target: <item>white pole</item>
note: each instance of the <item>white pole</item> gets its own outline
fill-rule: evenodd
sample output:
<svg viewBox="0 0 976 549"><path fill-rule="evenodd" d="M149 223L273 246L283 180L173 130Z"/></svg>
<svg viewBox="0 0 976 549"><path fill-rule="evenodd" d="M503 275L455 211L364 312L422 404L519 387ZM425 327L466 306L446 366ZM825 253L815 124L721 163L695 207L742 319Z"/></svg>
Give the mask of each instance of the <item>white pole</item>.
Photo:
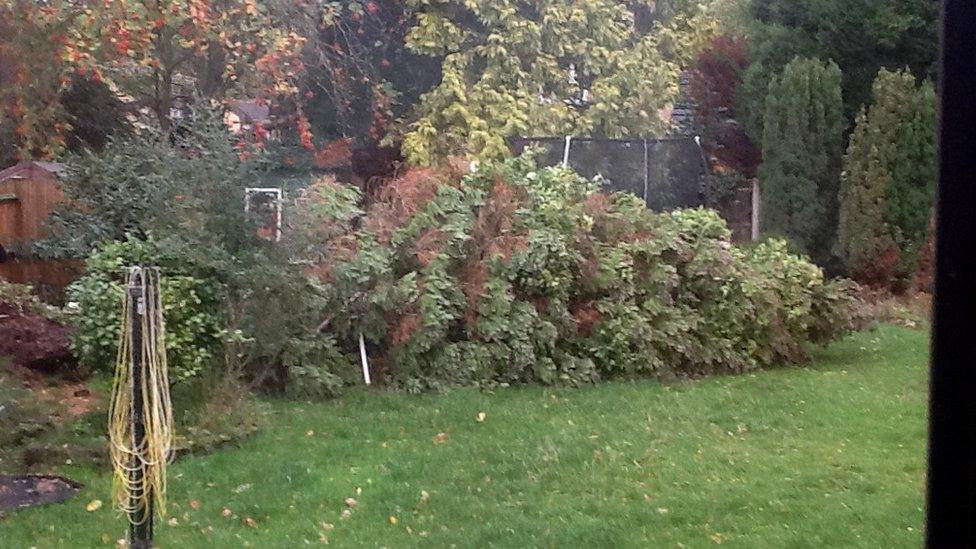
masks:
<svg viewBox="0 0 976 549"><path fill-rule="evenodd" d="M360 332L359 339L359 346L361 358L363 374L364 381L366 385L371 385L371 381L368 362L364 340L363 334Z"/></svg>
<svg viewBox="0 0 976 549"><path fill-rule="evenodd" d="M562 167L568 167L569 162L570 148L572 137L570 136L566 136L565 139L564 153L562 163Z"/></svg>

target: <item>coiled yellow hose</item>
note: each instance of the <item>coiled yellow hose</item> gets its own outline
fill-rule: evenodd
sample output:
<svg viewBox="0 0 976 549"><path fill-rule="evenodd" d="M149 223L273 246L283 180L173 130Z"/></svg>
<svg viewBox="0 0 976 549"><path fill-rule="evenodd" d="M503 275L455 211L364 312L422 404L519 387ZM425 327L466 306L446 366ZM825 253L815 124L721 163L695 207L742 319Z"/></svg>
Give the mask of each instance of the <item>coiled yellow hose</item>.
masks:
<svg viewBox="0 0 976 549"><path fill-rule="evenodd" d="M161 515L165 515L166 467L171 455L173 436L173 421L168 379L164 336L165 328L159 285L159 269L134 267L128 273L126 290L123 299L123 329L117 356L115 376L109 414L110 455L114 471L113 496L119 508L127 514L132 524L142 524L151 518L151 501L155 504ZM140 380L142 399L142 415L146 435L138 445L135 440L133 400L133 385L136 377ZM132 317L133 307L137 308L142 332L141 349L133 349ZM134 351L142 358L131 366ZM138 376L134 376L133 368L140 368ZM136 288L135 296L131 295L129 288Z"/></svg>

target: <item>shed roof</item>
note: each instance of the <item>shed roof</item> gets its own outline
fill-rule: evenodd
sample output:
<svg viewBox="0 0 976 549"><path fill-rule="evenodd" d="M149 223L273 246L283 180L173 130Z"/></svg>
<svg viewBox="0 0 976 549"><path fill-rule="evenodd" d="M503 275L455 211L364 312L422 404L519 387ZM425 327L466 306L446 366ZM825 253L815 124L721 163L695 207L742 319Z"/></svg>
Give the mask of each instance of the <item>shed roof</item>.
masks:
<svg viewBox="0 0 976 549"><path fill-rule="evenodd" d="M244 99L234 101L231 106L232 111L240 118L242 123L250 124L255 123L267 123L270 119L270 107L266 100L262 99Z"/></svg>
<svg viewBox="0 0 976 549"><path fill-rule="evenodd" d="M21 179L29 177L32 170L39 169L57 178L63 175L65 168L64 164L52 162L30 161L25 161L0 171L0 182L12 179Z"/></svg>

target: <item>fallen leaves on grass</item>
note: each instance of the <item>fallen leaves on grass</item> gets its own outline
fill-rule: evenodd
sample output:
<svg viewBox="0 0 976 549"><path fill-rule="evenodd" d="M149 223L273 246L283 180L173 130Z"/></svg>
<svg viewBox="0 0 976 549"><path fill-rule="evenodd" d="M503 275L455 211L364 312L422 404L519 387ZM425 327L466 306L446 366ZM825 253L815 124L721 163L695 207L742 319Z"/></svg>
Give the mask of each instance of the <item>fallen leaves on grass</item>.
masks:
<svg viewBox="0 0 976 549"><path fill-rule="evenodd" d="M233 513L232 512L229 508L225 507L221 509L221 516L227 518L231 517Z"/></svg>
<svg viewBox="0 0 976 549"><path fill-rule="evenodd" d="M445 443L448 437L448 433L444 432L439 433L433 437L433 442L436 444L441 444Z"/></svg>
<svg viewBox="0 0 976 549"><path fill-rule="evenodd" d="M324 522L320 523L321 532L319 538L319 540L323 545L329 545L328 532L334 529L334 525L330 523Z"/></svg>
<svg viewBox="0 0 976 549"><path fill-rule="evenodd" d="M344 502L345 502L346 506L351 508L355 507L359 504L358 503L356 499L349 497L351 498L346 498Z"/></svg>
<svg viewBox="0 0 976 549"><path fill-rule="evenodd" d="M85 507L87 512L93 512L101 508L103 504L101 500L91 500Z"/></svg>
<svg viewBox="0 0 976 549"><path fill-rule="evenodd" d="M244 517L242 521L243 525L248 527L255 528L257 527L256 521L253 518L249 517Z"/></svg>
<svg viewBox="0 0 976 549"><path fill-rule="evenodd" d="M391 525L395 525L398 523L398 519L394 516L392 516L392 515L388 517L388 521Z"/></svg>
<svg viewBox="0 0 976 549"><path fill-rule="evenodd" d="M482 411L479 411L475 417L476 422L482 423L485 421L486 417L486 413Z"/></svg>

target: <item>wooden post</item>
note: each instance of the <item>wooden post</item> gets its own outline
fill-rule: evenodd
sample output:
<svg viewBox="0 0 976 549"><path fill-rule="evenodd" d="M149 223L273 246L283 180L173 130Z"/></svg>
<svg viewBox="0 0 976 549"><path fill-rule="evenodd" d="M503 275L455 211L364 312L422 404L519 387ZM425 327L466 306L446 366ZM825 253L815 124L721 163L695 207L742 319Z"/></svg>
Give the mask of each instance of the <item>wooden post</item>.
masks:
<svg viewBox="0 0 976 549"><path fill-rule="evenodd" d="M143 319L147 313L147 304L145 298L145 279L143 275L140 286L132 286L128 288L131 304L129 321L132 336L129 361L132 383L132 403L131 420L133 424L133 448L140 448L145 442L144 400L142 388L143 380L143 339L147 336L143 332ZM144 497L137 489L130 496L131 509L129 519L129 546L134 549L148 549L152 547L153 529L153 506L151 493ZM132 453L130 475L134 486L143 486L142 480L145 473L144 466L138 453ZM142 501L146 501L149 509L142 509Z"/></svg>
<svg viewBox="0 0 976 549"><path fill-rule="evenodd" d="M758 179L755 177L752 181L751 212L751 239L754 241L759 238L760 218L761 203L760 190Z"/></svg>

